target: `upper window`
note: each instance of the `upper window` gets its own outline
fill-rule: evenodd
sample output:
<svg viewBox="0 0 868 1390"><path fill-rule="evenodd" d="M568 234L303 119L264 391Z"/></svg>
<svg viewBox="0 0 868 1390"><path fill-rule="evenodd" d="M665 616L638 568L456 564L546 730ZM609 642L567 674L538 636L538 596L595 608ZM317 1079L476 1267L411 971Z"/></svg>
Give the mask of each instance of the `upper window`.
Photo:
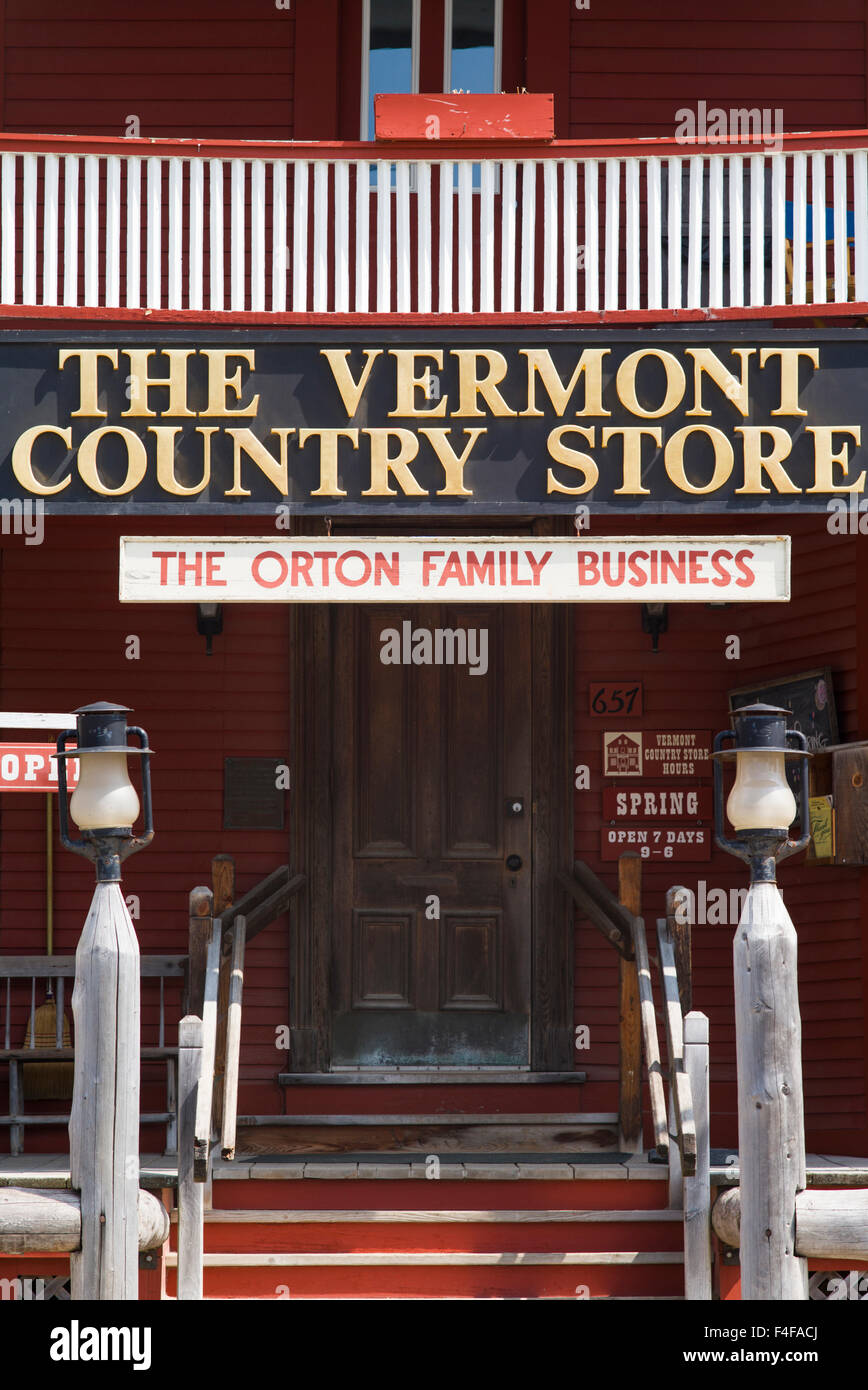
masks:
<svg viewBox="0 0 868 1390"><path fill-rule="evenodd" d="M375 136L374 96L381 93L410 93L418 91L419 56L420 0L365 0L363 8L363 62L361 139L373 140Z"/></svg>
<svg viewBox="0 0 868 1390"><path fill-rule="evenodd" d="M375 139L374 96L381 93L413 93L419 91L420 49L420 0L363 0L361 139ZM502 0L445 0L445 22L442 37L443 91L448 92L458 90L475 93L498 92L501 86Z"/></svg>
<svg viewBox="0 0 868 1390"><path fill-rule="evenodd" d="M500 90L500 45L502 0L446 0L445 11L444 72L444 92L459 90L474 93L492 93Z"/></svg>

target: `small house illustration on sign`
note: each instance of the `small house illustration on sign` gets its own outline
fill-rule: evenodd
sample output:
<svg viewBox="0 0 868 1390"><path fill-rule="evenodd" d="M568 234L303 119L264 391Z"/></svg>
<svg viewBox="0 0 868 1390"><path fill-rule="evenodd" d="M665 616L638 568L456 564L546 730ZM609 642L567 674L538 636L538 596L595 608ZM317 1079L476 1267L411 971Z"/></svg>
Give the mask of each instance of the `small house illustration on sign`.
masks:
<svg viewBox="0 0 868 1390"><path fill-rule="evenodd" d="M642 776L642 736L620 732L604 734L604 776Z"/></svg>

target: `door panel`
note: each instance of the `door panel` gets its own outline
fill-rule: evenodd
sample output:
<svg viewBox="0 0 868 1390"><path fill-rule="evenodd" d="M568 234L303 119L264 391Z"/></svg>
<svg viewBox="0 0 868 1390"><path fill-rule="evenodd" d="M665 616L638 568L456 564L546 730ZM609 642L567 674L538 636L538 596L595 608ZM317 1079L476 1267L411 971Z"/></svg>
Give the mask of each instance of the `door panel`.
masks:
<svg viewBox="0 0 868 1390"><path fill-rule="evenodd" d="M405 856L414 857L417 853L413 787L419 773L416 766L418 710L418 689L411 677L413 667L389 667L380 663L378 635L384 619L373 610L358 610L357 631L350 636L358 666L355 741L356 774L354 784L356 800L353 841L355 855L376 858Z"/></svg>
<svg viewBox="0 0 868 1390"><path fill-rule="evenodd" d="M334 611L334 867L332 987L332 1066L528 1065L531 857L530 610L487 606L392 608L348 605ZM385 629L401 630L409 618L414 637L427 628L429 652L440 655L445 664L384 664L380 658ZM479 646L469 649L481 671L456 661L464 652L458 633L487 635L487 668L483 675ZM507 869L509 855L518 856L522 867ZM518 799L524 812L515 816L508 808Z"/></svg>

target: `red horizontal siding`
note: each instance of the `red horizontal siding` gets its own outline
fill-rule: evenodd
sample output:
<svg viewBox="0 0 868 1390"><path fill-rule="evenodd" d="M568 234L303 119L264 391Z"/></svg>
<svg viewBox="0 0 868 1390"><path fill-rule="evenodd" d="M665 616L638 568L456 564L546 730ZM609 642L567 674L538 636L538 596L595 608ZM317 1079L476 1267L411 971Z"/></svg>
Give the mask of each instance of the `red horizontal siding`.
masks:
<svg viewBox="0 0 868 1390"><path fill-rule="evenodd" d="M293 137L294 10L263 6L255 16L243 12L229 0L205 6L197 0L181 0L126 15L108 0L96 0L70 19L69 8L47 0L5 5L3 128L10 131L111 135L125 135L129 116L138 116L141 135L286 140Z"/></svg>
<svg viewBox="0 0 868 1390"><path fill-rule="evenodd" d="M793 5L787 0L747 0L714 13L698 12L688 0L672 0L650 18L646 8L631 0L613 0L603 11L594 6L572 13L569 134L579 138L673 135L677 111L684 107L696 110L701 100L711 107L781 108L784 131L831 128L837 123L855 128L866 124L866 12L861 0L832 0L820 10L808 0Z"/></svg>

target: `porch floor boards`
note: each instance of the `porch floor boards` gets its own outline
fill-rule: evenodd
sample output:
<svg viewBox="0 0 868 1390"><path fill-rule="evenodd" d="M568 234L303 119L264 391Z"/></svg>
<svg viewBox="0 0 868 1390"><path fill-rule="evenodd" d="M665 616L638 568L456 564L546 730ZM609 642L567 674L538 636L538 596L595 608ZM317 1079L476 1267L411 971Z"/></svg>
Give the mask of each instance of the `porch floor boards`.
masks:
<svg viewBox="0 0 868 1390"><path fill-rule="evenodd" d="M462 1154L450 1163L441 1161L441 1179L500 1180L667 1180L668 1165L649 1162L645 1155L601 1154L524 1153L520 1154ZM359 1179L409 1179L425 1177L425 1164L406 1155L363 1153L351 1155L266 1156L230 1161L214 1160L213 1180ZM35 1154L14 1156L0 1154L0 1185L65 1189L71 1187L68 1155ZM808 1187L868 1187L868 1157L809 1154L807 1160ZM141 1155L141 1183L144 1188L157 1189L177 1186L177 1161L174 1156ZM711 1180L714 1185L738 1183L738 1167L724 1164L718 1156L730 1151L712 1152Z"/></svg>

